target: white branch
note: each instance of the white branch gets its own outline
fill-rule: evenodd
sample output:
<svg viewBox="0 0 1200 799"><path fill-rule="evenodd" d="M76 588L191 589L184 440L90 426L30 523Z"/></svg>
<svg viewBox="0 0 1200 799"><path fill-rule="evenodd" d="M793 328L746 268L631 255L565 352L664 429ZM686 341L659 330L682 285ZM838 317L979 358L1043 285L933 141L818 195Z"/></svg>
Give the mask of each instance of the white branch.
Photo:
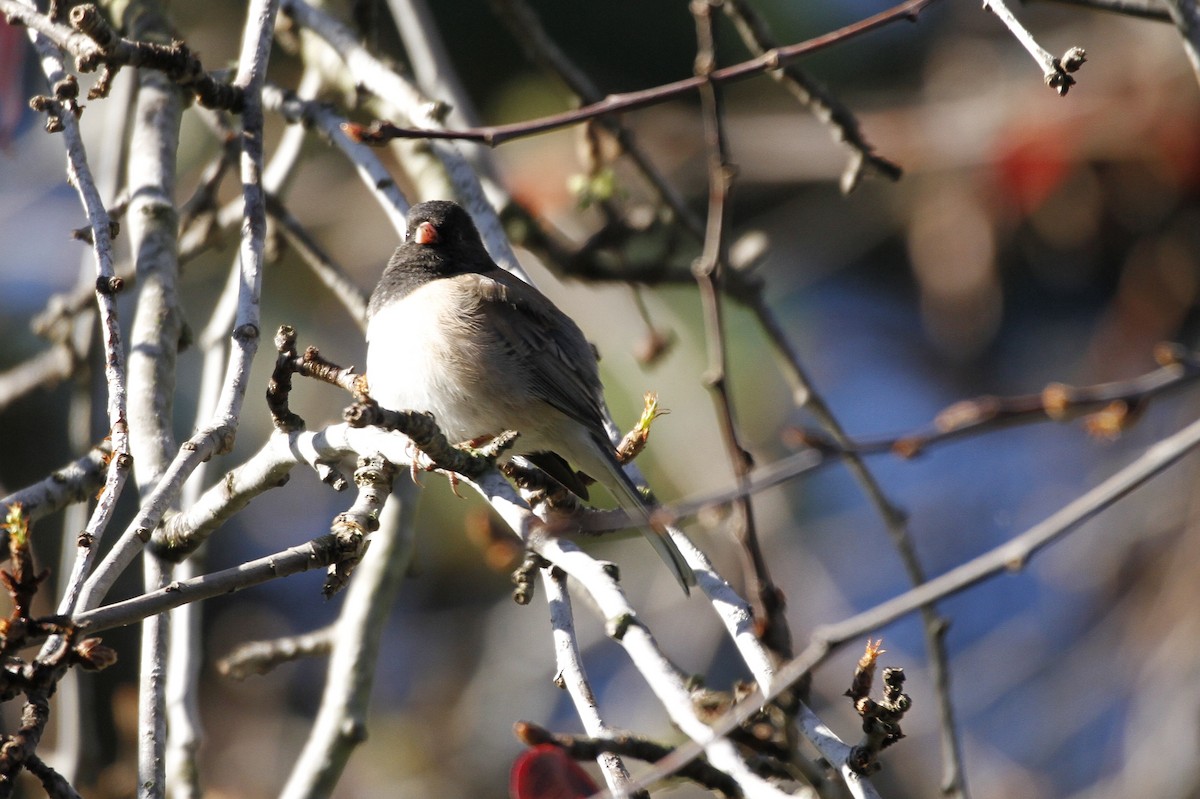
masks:
<svg viewBox="0 0 1200 799"><path fill-rule="evenodd" d="M374 196L400 238L404 236L409 205L396 183L373 150L368 146L351 139L340 127L347 119L336 113L326 105L288 93L275 86L265 86L263 95L264 107L268 110L279 113L289 121L315 127L326 140L346 156L365 185Z"/></svg>
<svg viewBox="0 0 1200 799"><path fill-rule="evenodd" d="M406 117L413 126L433 130L445 129L438 117L438 104L426 96L408 80L386 66L360 44L357 38L346 26L302 0L282 0L282 10L302 26L314 32L334 48L345 63L355 82ZM526 280L527 276L517 260L498 216L485 195L479 178L455 142L431 140L428 145L442 162L461 201L473 218L490 253L500 266Z"/></svg>
<svg viewBox="0 0 1200 799"><path fill-rule="evenodd" d="M116 305L111 290L96 290L105 358L105 375L108 392L107 409L113 453L99 500L81 537L88 545L77 548L77 557L59 605L59 612L66 614L73 608L100 541L112 517L131 467L126 416L127 399L124 348ZM77 189L88 216L97 271L97 286L113 287L114 272L110 220L90 171L78 123L72 102L63 102L59 113L67 154L67 172L69 181ZM39 55L43 70L51 87L68 78L58 47L31 27L29 35Z"/></svg>
<svg viewBox="0 0 1200 799"><path fill-rule="evenodd" d="M542 574L549 610L557 668L557 676L571 697L586 733L593 738L611 738L614 731L604 722L584 668L575 629L573 612L565 575L550 569L543 569ZM605 752L597 756L596 760L614 797L629 797L630 775L620 755Z"/></svg>
<svg viewBox="0 0 1200 799"><path fill-rule="evenodd" d="M314 799L331 795L353 749L365 739L368 710L381 636L399 588L407 573L413 550L416 487L402 477L395 484L397 495L387 506L369 549L350 584L339 619L320 709L307 741L281 794L282 799Z"/></svg>
<svg viewBox="0 0 1200 799"><path fill-rule="evenodd" d="M166 795L166 766L167 720L165 710L166 661L170 621L170 615L163 613L146 619L142 626L138 673L138 718L137 731L138 775L136 796L140 799L163 799ZM161 589L170 583L170 567L156 558L146 558L144 585L147 592Z"/></svg>
<svg viewBox="0 0 1200 799"><path fill-rule="evenodd" d="M80 604L84 610L97 606L118 576L142 548L196 466L213 455L231 448L248 384L250 369L260 339L259 310L266 218L262 181L263 143L261 96L278 0L254 0L250 3L236 83L244 92L241 168L244 206L243 232L240 249L239 293L230 360L213 422L185 443L129 527L85 584Z"/></svg>

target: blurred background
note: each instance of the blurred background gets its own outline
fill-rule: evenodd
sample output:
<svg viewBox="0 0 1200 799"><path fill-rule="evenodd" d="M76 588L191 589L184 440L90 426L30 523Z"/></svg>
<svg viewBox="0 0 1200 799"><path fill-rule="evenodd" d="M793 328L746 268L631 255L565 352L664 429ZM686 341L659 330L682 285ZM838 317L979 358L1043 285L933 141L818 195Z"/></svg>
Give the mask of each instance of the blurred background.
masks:
<svg viewBox="0 0 1200 799"><path fill-rule="evenodd" d="M735 236L761 230L770 250L755 272L794 349L851 436L890 436L923 427L944 407L965 397L1035 393L1052 380L1078 385L1132 378L1153 368L1152 347L1164 339L1195 348L1200 277L1200 91L1171 24L1033 1L1015 10L1049 51L1084 46L1089 60L1065 99L1043 85L1039 69L993 15L972 4L934 4L913 24L899 23L799 63L858 115L867 140L906 171L899 184L871 178L846 198L837 189L847 152L766 75L723 89L736 178L731 222ZM1015 572L941 603L968 784L975 796L1186 797L1200 793L1200 668L1195 456L1189 458ZM518 744L509 729L522 718L565 732L580 729L565 695L557 689L542 596L527 608L512 603L506 564L489 564L482 502L454 497L442 478L424 474L416 565L401 591L380 661L368 741L355 753L336 796L502 797ZM1091 438L1079 424L1009 427L937 447L909 462L884 454L868 461L890 498L909 513L909 527L926 571L934 576L1009 539L1077 496L1198 415L1200 395L1187 387L1155 402L1118 440ZM610 404L620 425L632 425L647 389L669 409L639 462L665 501L732 485L704 374L703 326L696 289L685 282L640 288L563 279L561 265L525 258L529 272L598 345ZM204 713L211 723L202 763L212 797L274 795L298 753L320 697L324 662L298 662L240 683L217 676L210 663L244 641L314 629L335 619L341 601L320 598L321 576L309 573L205 604ZM44 133L26 98L46 90L25 38L0 26L0 371L48 349L29 321L92 268L87 250L68 235L87 220L64 178L62 140ZM883 522L848 472L836 465L756 497L759 528L796 640L909 587ZM606 93L643 88L691 75L696 39L686 4L562 3L532 2L550 33ZM483 119L495 123L527 119L572 106L561 82L530 65L483 1L461 0L434 9L449 51ZM397 237L342 155L312 136L285 197L289 208L366 290L375 283ZM79 454L72 442L104 437L103 403L81 414L71 395L96 389L97 375L81 367L73 378L26 393L0 409L0 486L11 492ZM703 599L685 600L638 541L590 547L622 565L623 584L668 653L715 688L746 676ZM752 313L729 305L730 375L740 426L759 465L787 456L788 430L818 426L798 409ZM582 133L570 130L517 141L494 150L504 181L521 204L576 247L600 225L597 211L580 209L569 186L584 171ZM885 627L883 664L904 667L914 707L875 781L885 797L936 796L941 775L934 693L918 618ZM286 487L257 499L211 541L208 567L221 569L317 536L349 502L299 467ZM281 245L264 278L263 330L289 323L333 361L362 364L365 349L357 322L323 290L294 253ZM99 733L89 796L127 796L133 780L135 632L108 633L123 663L89 679ZM673 740L679 737L595 614L577 607L587 667L610 723ZM692 97L622 117L701 215L708 191L698 102ZM211 69L235 61L243 4L175 2L175 25ZM766 0L756 4L781 42L800 41L886 8L865 0L815 6ZM236 229L183 268L183 299L189 326L203 328L236 253ZM857 739L859 720L842 696L861 650L851 646L814 673L813 708L843 740ZM82 119L93 167L110 188L120 183L109 102L90 102ZM190 112L179 157L181 203L220 144ZM359 22L372 49L404 61L387 6L368 0L341 13ZM234 451L214 465L214 477L259 449L271 426L257 388L252 390ZM738 588L739 556L718 512L687 528ZM327 386L299 383L292 405L313 428L338 419L346 398ZM175 425L181 439L195 428L200 355L194 348L181 354ZM632 210L650 196L635 171L616 162L617 203ZM62 519L51 516L34 529L39 558L55 567ZM649 367L636 357L651 331L646 319L674 345ZM270 79L294 86L299 64L277 48ZM747 57L723 21L718 48L722 64ZM262 351L254 385L265 387L271 354ZM698 247L670 255L684 266ZM272 144L285 124L267 120ZM662 795L700 795L684 786Z"/></svg>

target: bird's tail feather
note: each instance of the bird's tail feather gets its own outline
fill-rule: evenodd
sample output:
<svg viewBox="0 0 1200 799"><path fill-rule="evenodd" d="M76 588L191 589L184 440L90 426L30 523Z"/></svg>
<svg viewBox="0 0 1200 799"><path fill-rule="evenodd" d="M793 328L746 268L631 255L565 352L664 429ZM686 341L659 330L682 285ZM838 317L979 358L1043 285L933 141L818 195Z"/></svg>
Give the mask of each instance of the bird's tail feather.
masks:
<svg viewBox="0 0 1200 799"><path fill-rule="evenodd" d="M650 508L633 483L620 467L614 463L612 471L613 475L612 485L607 486L624 509L641 517L636 520L641 531L676 578L685 594L690 594L689 586L696 585L696 576L681 552L666 532L653 526L650 519Z"/></svg>

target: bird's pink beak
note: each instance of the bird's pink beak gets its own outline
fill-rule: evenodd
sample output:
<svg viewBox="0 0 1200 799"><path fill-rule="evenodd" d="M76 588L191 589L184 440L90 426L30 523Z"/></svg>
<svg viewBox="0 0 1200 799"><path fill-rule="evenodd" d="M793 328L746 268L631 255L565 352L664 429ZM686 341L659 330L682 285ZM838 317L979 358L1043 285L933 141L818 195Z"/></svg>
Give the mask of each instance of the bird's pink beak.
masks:
<svg viewBox="0 0 1200 799"><path fill-rule="evenodd" d="M428 245L436 243L439 240L437 228L430 222L421 222L416 228L413 239L416 244L421 245Z"/></svg>

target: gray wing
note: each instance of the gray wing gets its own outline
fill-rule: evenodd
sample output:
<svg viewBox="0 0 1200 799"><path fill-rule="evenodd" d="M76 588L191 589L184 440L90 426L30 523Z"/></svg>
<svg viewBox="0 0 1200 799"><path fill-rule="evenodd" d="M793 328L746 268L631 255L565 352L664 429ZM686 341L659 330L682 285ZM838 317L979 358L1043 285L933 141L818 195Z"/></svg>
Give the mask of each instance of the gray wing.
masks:
<svg viewBox="0 0 1200 799"><path fill-rule="evenodd" d="M503 270L498 269L469 276L477 282L482 311L491 327L528 374L533 394L594 432L603 435L601 403L602 391L594 351L576 324L535 288Z"/></svg>
<svg viewBox="0 0 1200 799"><path fill-rule="evenodd" d="M595 356L591 347L577 326L537 290L510 274L498 269L483 275L475 274L483 314L509 351L530 377L534 395L585 426L610 462L611 481L602 474L590 475L604 482L623 506L638 509L645 516L645 502L616 462L614 451L604 431L602 419L602 392ZM641 530L676 577L685 594L697 579L685 558L667 535L649 526L647 515Z"/></svg>

